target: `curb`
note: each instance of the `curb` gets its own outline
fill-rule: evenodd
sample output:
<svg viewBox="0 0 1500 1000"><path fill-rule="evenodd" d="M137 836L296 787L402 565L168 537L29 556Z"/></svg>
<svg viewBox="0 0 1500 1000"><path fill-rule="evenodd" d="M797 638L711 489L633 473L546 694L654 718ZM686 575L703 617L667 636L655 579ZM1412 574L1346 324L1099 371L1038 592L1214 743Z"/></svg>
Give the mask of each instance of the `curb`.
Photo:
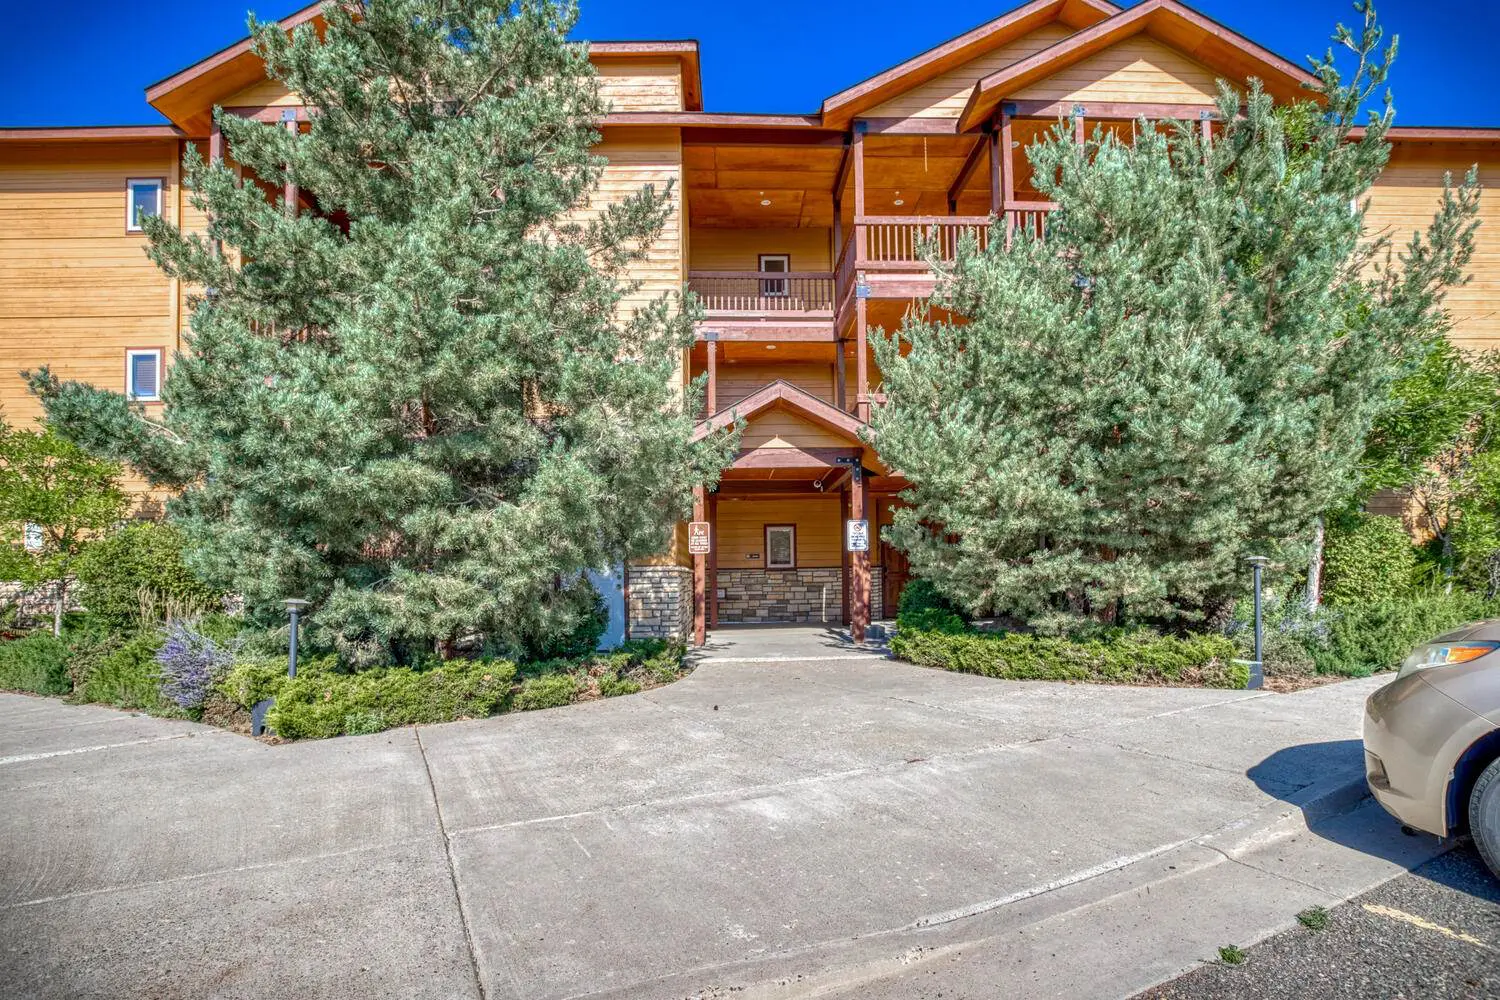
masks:
<svg viewBox="0 0 1500 1000"><path fill-rule="evenodd" d="M1361 771L1356 775L1344 775L1316 782L1297 791L1284 800L1261 807L1250 815L1197 838L1190 842L1219 850L1230 856L1246 853L1278 840L1308 832L1315 825L1358 808L1371 797L1364 775Z"/></svg>

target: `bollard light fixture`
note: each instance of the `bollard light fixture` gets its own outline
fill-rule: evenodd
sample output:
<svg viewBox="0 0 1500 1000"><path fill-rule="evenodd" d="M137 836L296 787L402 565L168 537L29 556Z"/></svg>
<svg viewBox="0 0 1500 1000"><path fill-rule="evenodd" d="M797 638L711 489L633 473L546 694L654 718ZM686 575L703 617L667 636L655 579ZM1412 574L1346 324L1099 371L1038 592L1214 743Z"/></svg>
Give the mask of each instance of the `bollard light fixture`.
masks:
<svg viewBox="0 0 1500 1000"><path fill-rule="evenodd" d="M1270 561L1268 557L1260 555L1251 555L1245 558L1252 568L1253 586L1253 641L1254 649L1247 689L1261 689L1264 684L1263 651L1262 586L1262 573L1264 568Z"/></svg>
<svg viewBox="0 0 1500 1000"><path fill-rule="evenodd" d="M298 647L298 636L300 613L310 604L307 600L299 598L288 598L283 603L290 615L290 628L288 674L289 678L295 678L296 674Z"/></svg>

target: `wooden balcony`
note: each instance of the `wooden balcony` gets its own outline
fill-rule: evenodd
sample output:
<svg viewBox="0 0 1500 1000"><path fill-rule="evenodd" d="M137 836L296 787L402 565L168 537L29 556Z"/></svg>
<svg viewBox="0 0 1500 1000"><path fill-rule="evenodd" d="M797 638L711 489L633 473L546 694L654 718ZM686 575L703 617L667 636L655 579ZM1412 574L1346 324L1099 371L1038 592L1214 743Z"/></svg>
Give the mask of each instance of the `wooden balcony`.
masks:
<svg viewBox="0 0 1500 1000"><path fill-rule="evenodd" d="M691 271L687 287L699 298L707 317L714 318L832 319L834 292L834 274L827 272Z"/></svg>

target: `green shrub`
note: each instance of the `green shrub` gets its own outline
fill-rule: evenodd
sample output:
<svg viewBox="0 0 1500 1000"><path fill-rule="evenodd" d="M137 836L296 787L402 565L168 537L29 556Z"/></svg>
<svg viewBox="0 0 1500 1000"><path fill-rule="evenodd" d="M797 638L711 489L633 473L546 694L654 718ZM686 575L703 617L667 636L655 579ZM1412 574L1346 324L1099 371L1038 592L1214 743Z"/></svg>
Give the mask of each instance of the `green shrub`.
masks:
<svg viewBox="0 0 1500 1000"><path fill-rule="evenodd" d="M1330 606L1398 600L1412 594L1418 567L1419 553L1401 522L1393 517L1360 513L1330 525L1324 552L1323 598Z"/></svg>
<svg viewBox="0 0 1500 1000"><path fill-rule="evenodd" d="M67 694L73 688L67 669L68 649L66 643L48 633L34 633L18 639L0 642L0 689L47 695Z"/></svg>
<svg viewBox="0 0 1500 1000"><path fill-rule="evenodd" d="M897 617L897 628L902 627L913 615L932 610L939 610L954 614L965 624L970 620L963 609L940 593L931 581L919 578L910 580L904 587L898 602Z"/></svg>
<svg viewBox="0 0 1500 1000"><path fill-rule="evenodd" d="M622 679L618 673L611 671L599 676L597 682L600 696L606 698L637 693L641 690L641 684L633 680Z"/></svg>
<svg viewBox="0 0 1500 1000"><path fill-rule="evenodd" d="M959 615L947 609L936 607L928 607L904 613L898 620L898 629L937 632L948 634L960 634L968 631L968 626Z"/></svg>
<svg viewBox="0 0 1500 1000"><path fill-rule="evenodd" d="M162 634L152 629L139 632L109 649L89 672L74 693L80 702L108 704L123 708L155 710L166 708L166 704L160 694L160 669L155 657L164 642Z"/></svg>
<svg viewBox="0 0 1500 1000"><path fill-rule="evenodd" d="M515 668L509 662L454 660L440 667L419 671L404 667L378 668L350 674L328 672L321 669L303 672L299 663L299 676L274 686L264 674L237 668L222 685L251 696L273 694L277 702L267 714L267 723L275 733L287 739L322 738L419 723L426 724L489 716L507 710L511 703Z"/></svg>
<svg viewBox="0 0 1500 1000"><path fill-rule="evenodd" d="M1341 605L1330 621L1326 646L1311 650L1319 672L1347 676L1365 676L1374 672L1395 668L1417 646L1443 633L1470 622L1494 616L1500 608L1475 594L1459 591L1450 594L1437 592L1397 600Z"/></svg>
<svg viewBox="0 0 1500 1000"><path fill-rule="evenodd" d="M571 673L555 672L545 675L527 678L514 696L513 709L520 711L550 708L570 704L578 694L578 683Z"/></svg>
<svg viewBox="0 0 1500 1000"><path fill-rule="evenodd" d="M262 657L239 659L228 674L215 685L216 691L235 704L248 709L265 699L275 697L288 680L286 658ZM330 656L299 659L298 672L300 678L334 673L338 666L336 657Z"/></svg>
<svg viewBox="0 0 1500 1000"><path fill-rule="evenodd" d="M164 621L167 617L193 615L215 610L223 595L203 583L189 570L182 559L183 541L180 531L164 522L136 521L91 545L74 565L81 587L78 600L90 613L119 627L140 623L143 614L150 623Z"/></svg>
<svg viewBox="0 0 1500 1000"><path fill-rule="evenodd" d="M1243 688L1249 679L1246 666L1232 662L1237 652L1233 641L1222 635L1161 636L1149 631L1130 633L1107 640L1074 641L1062 638L1029 636L1017 633L959 633L901 628L892 640L892 652L898 657L920 665L997 678L1132 684L1186 684L1225 688Z"/></svg>

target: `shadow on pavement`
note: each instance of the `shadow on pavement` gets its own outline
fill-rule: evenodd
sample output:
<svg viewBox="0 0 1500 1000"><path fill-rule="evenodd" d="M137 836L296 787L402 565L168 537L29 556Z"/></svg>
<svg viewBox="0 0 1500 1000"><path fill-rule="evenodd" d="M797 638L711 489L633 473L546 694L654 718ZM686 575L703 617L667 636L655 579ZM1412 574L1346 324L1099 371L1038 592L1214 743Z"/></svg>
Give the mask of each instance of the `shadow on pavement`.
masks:
<svg viewBox="0 0 1500 1000"><path fill-rule="evenodd" d="M1413 851L1420 843L1454 846L1459 840L1441 841L1429 834L1407 830L1374 803L1365 784L1363 744L1358 738L1297 745L1280 749L1246 771L1247 776L1266 793L1300 808L1311 833L1347 848L1412 868L1417 857L1417 873L1453 889L1473 895L1493 891L1493 885L1476 886L1473 880L1456 877L1465 870L1460 866L1425 864L1426 858ZM1358 817L1350 815L1358 807Z"/></svg>

